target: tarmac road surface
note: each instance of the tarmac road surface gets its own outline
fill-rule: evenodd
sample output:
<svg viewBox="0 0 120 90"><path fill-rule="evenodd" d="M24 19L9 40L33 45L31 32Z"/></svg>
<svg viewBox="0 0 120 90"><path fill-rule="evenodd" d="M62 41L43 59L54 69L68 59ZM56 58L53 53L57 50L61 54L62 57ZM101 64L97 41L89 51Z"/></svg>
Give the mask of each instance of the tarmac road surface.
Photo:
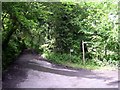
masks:
<svg viewBox="0 0 120 90"><path fill-rule="evenodd" d="M3 88L118 88L118 83L120 82L118 79L118 70L113 70L115 71L109 70L96 70L76 69L67 68L57 65L51 63L45 60L41 57L39 55L33 54L27 53L29 54L24 54L19 57L14 63L14 64L10 66L10 67L7 71L3 72L3 78L2 82Z"/></svg>

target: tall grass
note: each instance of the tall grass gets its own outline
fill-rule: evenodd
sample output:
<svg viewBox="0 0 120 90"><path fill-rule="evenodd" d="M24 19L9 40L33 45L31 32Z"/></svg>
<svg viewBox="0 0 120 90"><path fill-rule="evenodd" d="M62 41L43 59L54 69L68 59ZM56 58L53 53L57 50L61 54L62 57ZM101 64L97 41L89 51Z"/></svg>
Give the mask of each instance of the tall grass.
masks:
<svg viewBox="0 0 120 90"><path fill-rule="evenodd" d="M102 67L102 68L109 65L114 66L114 65L118 65L118 62L109 62L104 60L102 61L94 59L86 59L85 63L84 64L81 58L82 57L77 55L63 54L51 52L47 52L46 54L45 52L43 56L52 62L56 64L62 64L63 65L72 67L77 68L93 69L98 69Z"/></svg>

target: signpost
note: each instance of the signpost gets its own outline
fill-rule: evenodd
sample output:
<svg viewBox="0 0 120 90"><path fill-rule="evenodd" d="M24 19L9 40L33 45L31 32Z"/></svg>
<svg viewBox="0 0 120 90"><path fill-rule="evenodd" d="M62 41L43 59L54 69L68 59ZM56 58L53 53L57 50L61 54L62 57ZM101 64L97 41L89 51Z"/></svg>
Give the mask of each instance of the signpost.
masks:
<svg viewBox="0 0 120 90"><path fill-rule="evenodd" d="M70 49L70 59L72 57L71 54L74 50L72 49ZM73 59L69 60L72 61L72 60Z"/></svg>
<svg viewBox="0 0 120 90"><path fill-rule="evenodd" d="M84 45L84 41L82 41L82 49L83 53L82 51L83 55L83 64L85 64L85 52Z"/></svg>
<svg viewBox="0 0 120 90"><path fill-rule="evenodd" d="M83 64L85 64L85 51L84 44L91 43L93 42L84 42L82 39L82 49L83 53L82 51L83 55L82 58L83 56Z"/></svg>

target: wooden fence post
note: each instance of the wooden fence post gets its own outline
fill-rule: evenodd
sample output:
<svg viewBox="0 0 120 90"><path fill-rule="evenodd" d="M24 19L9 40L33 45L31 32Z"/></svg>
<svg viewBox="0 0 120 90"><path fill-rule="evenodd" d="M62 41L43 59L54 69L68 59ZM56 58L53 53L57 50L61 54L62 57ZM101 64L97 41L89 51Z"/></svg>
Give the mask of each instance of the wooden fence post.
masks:
<svg viewBox="0 0 120 90"><path fill-rule="evenodd" d="M82 41L82 45L83 57L83 64L85 64L85 54L84 45L84 41Z"/></svg>

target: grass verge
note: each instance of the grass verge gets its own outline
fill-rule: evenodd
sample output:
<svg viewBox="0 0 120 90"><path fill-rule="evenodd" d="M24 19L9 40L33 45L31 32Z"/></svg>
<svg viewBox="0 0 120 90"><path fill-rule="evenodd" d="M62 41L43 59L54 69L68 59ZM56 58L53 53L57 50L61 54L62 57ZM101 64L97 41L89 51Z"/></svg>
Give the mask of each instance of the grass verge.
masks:
<svg viewBox="0 0 120 90"><path fill-rule="evenodd" d="M78 69L81 68L93 70L98 69L103 69L101 70L105 69L109 69L111 70L118 69L116 67L104 64L103 62L99 62L94 60L86 60L86 62L84 65L83 63L79 56L73 55L71 56L68 54L52 53L46 53L42 55L44 56L43 57L47 58L48 60L56 64L62 65L65 66L74 68Z"/></svg>

